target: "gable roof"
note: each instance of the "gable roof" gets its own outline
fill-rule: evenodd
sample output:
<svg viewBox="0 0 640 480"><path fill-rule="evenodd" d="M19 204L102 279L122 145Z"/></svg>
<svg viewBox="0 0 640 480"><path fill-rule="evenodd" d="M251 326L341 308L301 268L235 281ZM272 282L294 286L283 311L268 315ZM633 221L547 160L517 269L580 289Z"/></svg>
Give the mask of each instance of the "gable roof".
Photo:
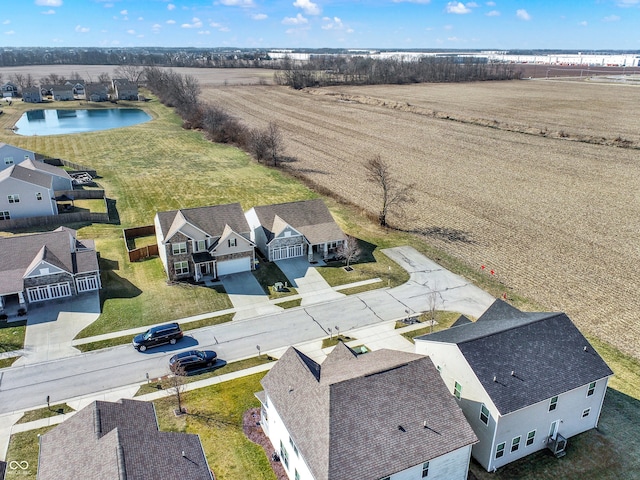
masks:
<svg viewBox="0 0 640 480"><path fill-rule="evenodd" d="M340 342L321 365L291 346L261 382L269 400L273 404L316 480L332 480L358 478L380 478L417 465L476 442L477 438L428 357L399 351L381 350L358 356Z"/></svg>
<svg viewBox="0 0 640 480"><path fill-rule="evenodd" d="M416 340L455 343L501 414L505 415L571 390L612 375L612 371L565 313L522 312L500 300L496 301L476 322L466 323L435 333L417 337Z"/></svg>
<svg viewBox="0 0 640 480"><path fill-rule="evenodd" d="M305 236L309 243L313 244L346 239L345 235L336 223L324 202L320 199L309 200L253 207L257 217L264 230L269 241L283 229L284 222L300 232Z"/></svg>
<svg viewBox="0 0 640 480"><path fill-rule="evenodd" d="M41 233L0 238L0 295L15 293L23 290L23 278L38 262L43 260L55 266L73 274L98 271L99 267L93 240L76 240L76 231L65 227L61 227L53 231Z"/></svg>
<svg viewBox="0 0 640 480"><path fill-rule="evenodd" d="M60 177L70 180L72 180L71 176L63 169L40 161L35 161L30 159L26 159L18 164L18 166L41 172Z"/></svg>
<svg viewBox="0 0 640 480"><path fill-rule="evenodd" d="M95 401L53 429L40 437L40 449L38 471L38 480L60 480L86 478L101 480L124 478L131 480L158 478L170 480L175 479L211 480L212 478L198 435L170 432L162 432L158 430L155 411L152 403L124 399L116 402Z"/></svg>
<svg viewBox="0 0 640 480"><path fill-rule="evenodd" d="M49 189L53 189L53 179L51 175L42 171L34 170L18 165L14 165L4 170L0 171L0 182L8 178L12 178L37 186Z"/></svg>
<svg viewBox="0 0 640 480"><path fill-rule="evenodd" d="M162 235L162 241L167 242L178 231L184 226L188 224L198 229L212 237L220 237L224 233L226 225L237 233L248 235L250 229L239 202L228 204L200 207L162 212L157 213Z"/></svg>

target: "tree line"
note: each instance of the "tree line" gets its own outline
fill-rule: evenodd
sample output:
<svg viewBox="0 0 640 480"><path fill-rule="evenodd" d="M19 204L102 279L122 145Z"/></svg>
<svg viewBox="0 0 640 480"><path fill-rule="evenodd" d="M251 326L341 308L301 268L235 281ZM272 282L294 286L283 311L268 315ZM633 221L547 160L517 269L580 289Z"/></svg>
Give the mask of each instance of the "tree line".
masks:
<svg viewBox="0 0 640 480"><path fill-rule="evenodd" d="M490 63L481 58L453 56L425 56L415 59L399 58L377 59L360 56L330 56L313 56L305 63L297 63L285 58L282 63L282 69L274 74L276 83L290 86L297 89L345 84L352 85L430 83L437 82L463 82L493 80L508 80L520 78L521 73L514 65L505 63Z"/></svg>

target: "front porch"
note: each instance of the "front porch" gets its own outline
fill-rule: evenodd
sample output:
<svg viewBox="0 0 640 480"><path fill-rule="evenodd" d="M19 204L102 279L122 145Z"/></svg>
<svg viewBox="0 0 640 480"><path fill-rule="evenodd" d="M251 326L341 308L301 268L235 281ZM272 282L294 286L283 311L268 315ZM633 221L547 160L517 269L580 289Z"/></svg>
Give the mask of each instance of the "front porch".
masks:
<svg viewBox="0 0 640 480"><path fill-rule="evenodd" d="M6 321L16 321L25 320L26 318L28 308L23 295L21 291L17 293L5 295L0 297L0 318L4 318L6 314Z"/></svg>

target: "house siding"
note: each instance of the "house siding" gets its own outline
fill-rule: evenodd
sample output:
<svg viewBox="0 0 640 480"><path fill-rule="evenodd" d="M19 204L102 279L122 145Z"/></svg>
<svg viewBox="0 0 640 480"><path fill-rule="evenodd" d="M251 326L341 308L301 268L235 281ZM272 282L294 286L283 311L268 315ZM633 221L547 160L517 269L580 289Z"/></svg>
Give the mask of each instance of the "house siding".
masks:
<svg viewBox="0 0 640 480"><path fill-rule="evenodd" d="M30 158L31 160L35 160L35 153L30 151L26 150L10 145L4 144L6 145L0 146L0 171L10 167L14 164L18 164L25 160L26 158ZM10 158L11 158L13 163L7 164L4 160Z"/></svg>
<svg viewBox="0 0 640 480"><path fill-rule="evenodd" d="M162 232L161 226L159 221L159 217L156 215L154 218L154 223L156 235L156 241L158 248L158 254L161 260L167 275L169 271L167 262L168 256L167 248L164 242L164 232Z"/></svg>
<svg viewBox="0 0 640 480"><path fill-rule="evenodd" d="M12 219L40 216L48 216L58 214L57 206L53 198L53 191L41 186L28 183L9 177L0 183L0 211L9 211ZM20 195L20 201L17 203L10 203L7 196L16 194ZM42 193L42 200L36 200L36 193Z"/></svg>

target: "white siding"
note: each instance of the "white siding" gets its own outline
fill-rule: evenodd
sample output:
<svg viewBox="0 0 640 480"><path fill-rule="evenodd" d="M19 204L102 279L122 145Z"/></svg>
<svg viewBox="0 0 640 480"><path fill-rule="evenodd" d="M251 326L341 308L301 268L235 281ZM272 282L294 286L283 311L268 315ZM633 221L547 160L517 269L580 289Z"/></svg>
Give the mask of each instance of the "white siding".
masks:
<svg viewBox="0 0 640 480"><path fill-rule="evenodd" d="M250 229L250 239L255 243L257 247L264 256L267 256L266 236L262 227L255 212L254 207L245 213L245 217L249 225Z"/></svg>
<svg viewBox="0 0 640 480"><path fill-rule="evenodd" d="M54 215L58 213L54 199L52 201L53 191L45 187L25 182L9 177L0 182L0 211L9 211L12 219ZM16 203L9 203L8 195L15 195L19 195L20 202ZM41 193L42 199L37 201L36 193Z"/></svg>
<svg viewBox="0 0 640 480"><path fill-rule="evenodd" d="M390 476L390 480L421 480L425 478L428 480L467 480L468 469L471 451L471 446L467 446L453 451L429 461L428 477L422 477L423 466L424 462L403 471L394 474Z"/></svg>
<svg viewBox="0 0 640 480"><path fill-rule="evenodd" d="M26 156L32 160L35 160L35 156L34 152L22 149L18 147L11 145L3 144L5 145L0 146L0 171L1 171L12 166L12 164L7 164L5 161L6 158L11 158L14 164L18 164L25 160Z"/></svg>
<svg viewBox="0 0 640 480"><path fill-rule="evenodd" d="M168 274L169 270L167 262L167 255L164 242L163 241L164 233L161 228L159 220L157 213L154 219L154 223L156 234L156 239L158 247L159 255L163 265L166 273Z"/></svg>

